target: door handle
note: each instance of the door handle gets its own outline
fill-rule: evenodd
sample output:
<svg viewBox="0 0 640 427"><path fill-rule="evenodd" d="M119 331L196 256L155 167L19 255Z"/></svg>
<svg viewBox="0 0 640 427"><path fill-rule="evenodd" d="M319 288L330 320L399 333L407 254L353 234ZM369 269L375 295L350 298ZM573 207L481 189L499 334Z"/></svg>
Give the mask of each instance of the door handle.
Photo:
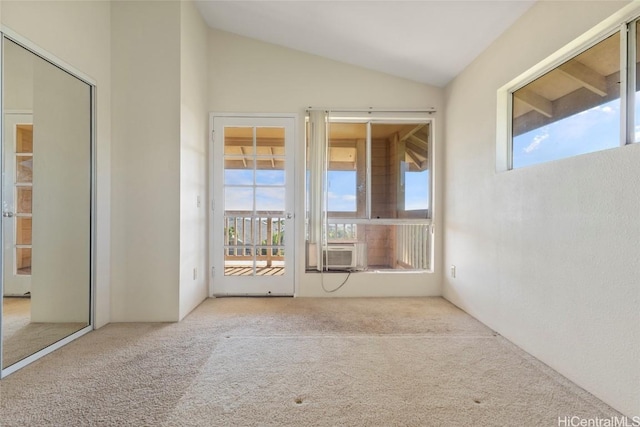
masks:
<svg viewBox="0 0 640 427"><path fill-rule="evenodd" d="M286 219L291 219L293 218L293 214L291 213L287 213L286 215Z"/></svg>
<svg viewBox="0 0 640 427"><path fill-rule="evenodd" d="M4 211L2 215L4 217L10 218L14 216L14 212Z"/></svg>

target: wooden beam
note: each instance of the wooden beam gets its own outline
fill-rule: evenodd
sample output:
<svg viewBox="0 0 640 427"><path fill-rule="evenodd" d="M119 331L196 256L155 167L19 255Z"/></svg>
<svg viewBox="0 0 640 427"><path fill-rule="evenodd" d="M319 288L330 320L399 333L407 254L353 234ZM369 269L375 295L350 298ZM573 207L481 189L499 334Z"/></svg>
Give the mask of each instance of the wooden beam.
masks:
<svg viewBox="0 0 640 427"><path fill-rule="evenodd" d="M514 96L541 114L551 119L553 110L552 102L546 98L530 90L524 88L514 92Z"/></svg>
<svg viewBox="0 0 640 427"><path fill-rule="evenodd" d="M558 69L566 75L576 81L584 87L597 94L603 97L607 96L607 87L606 78L591 68L577 61L573 60L561 65Z"/></svg>
<svg viewBox="0 0 640 427"><path fill-rule="evenodd" d="M245 149L241 146L240 145L240 149L242 156L243 154L242 161L244 168L247 168L247 164L246 159L244 156L245 155L244 150Z"/></svg>
<svg viewBox="0 0 640 427"><path fill-rule="evenodd" d="M401 141L407 138L420 130L424 127L428 125L426 124L420 124L416 126L416 127L404 132L399 132L398 135L398 140Z"/></svg>
<svg viewBox="0 0 640 427"><path fill-rule="evenodd" d="M420 155L426 158L428 156L427 149L419 146L413 142L409 141L406 144L406 148L413 151L415 154Z"/></svg>
<svg viewBox="0 0 640 427"><path fill-rule="evenodd" d="M428 145L425 141L418 138L413 135L413 136L409 137L407 141L409 143L414 147L414 151L419 154L423 152L424 152L425 157L426 156Z"/></svg>
<svg viewBox="0 0 640 427"><path fill-rule="evenodd" d="M423 139L418 136L417 134L412 134L408 139L418 144L424 145L426 147L428 144L428 140Z"/></svg>
<svg viewBox="0 0 640 427"><path fill-rule="evenodd" d="M406 153L413 161L418 167L421 167L421 161L417 156L413 150L407 148Z"/></svg>
<svg viewBox="0 0 640 427"><path fill-rule="evenodd" d="M225 146L238 146L253 147L253 138L233 137L225 137ZM279 147L283 149L284 145L281 138L261 138L256 141L256 147Z"/></svg>

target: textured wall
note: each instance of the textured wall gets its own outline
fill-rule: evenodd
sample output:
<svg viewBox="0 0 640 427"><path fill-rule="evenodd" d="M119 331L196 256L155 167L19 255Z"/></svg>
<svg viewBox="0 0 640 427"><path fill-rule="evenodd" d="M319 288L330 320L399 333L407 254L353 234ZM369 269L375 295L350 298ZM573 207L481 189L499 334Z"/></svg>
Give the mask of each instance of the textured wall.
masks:
<svg viewBox="0 0 640 427"><path fill-rule="evenodd" d="M154 2L132 1L112 3L113 150L112 269L112 321L177 321L179 316L180 205L180 1Z"/></svg>
<svg viewBox="0 0 640 427"><path fill-rule="evenodd" d="M181 71L180 174L180 319L184 317L207 296L208 275L207 240L207 192L208 100L207 96L208 74L208 61L207 57L208 29L192 1L183 1L181 5ZM196 277L192 276L195 267Z"/></svg>
<svg viewBox="0 0 640 427"><path fill-rule="evenodd" d="M97 216L96 289L96 326L102 326L110 321L111 277L111 254L110 249L111 225L111 51L110 3L105 1L70 2L66 1L9 1L3 0L0 4L2 24L31 41L90 77L96 82L97 92L96 130L97 136Z"/></svg>
<svg viewBox="0 0 640 427"><path fill-rule="evenodd" d="M637 190L640 186L640 145L629 146L496 174L496 90L624 6L618 2L567 2L539 2L446 88L446 175L445 266L457 265L457 278L445 276L443 293L445 297L575 382L628 415L640 415L640 289L638 285L640 266L637 260L637 249L640 238L640 197Z"/></svg>

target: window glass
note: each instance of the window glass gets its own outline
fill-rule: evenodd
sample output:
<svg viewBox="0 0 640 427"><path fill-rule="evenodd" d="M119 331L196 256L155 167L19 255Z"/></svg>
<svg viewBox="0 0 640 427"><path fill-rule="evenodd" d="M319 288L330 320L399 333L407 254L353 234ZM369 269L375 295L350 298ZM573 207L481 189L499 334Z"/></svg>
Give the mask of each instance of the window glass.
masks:
<svg viewBox="0 0 640 427"><path fill-rule="evenodd" d="M513 168L521 167L620 146L620 34L616 33L535 80L513 93L512 128L512 142Z"/></svg>
<svg viewBox="0 0 640 427"><path fill-rule="evenodd" d="M327 196L328 210L333 213L344 212L355 214L357 210L356 171L328 171L328 192Z"/></svg>
<svg viewBox="0 0 640 427"><path fill-rule="evenodd" d="M424 224L329 224L328 231L328 247L349 247L353 244L357 244L365 256L358 264L365 266L369 269L382 270L427 270L430 266L430 237L429 226Z"/></svg>
<svg viewBox="0 0 640 427"><path fill-rule="evenodd" d="M341 116L333 120L325 115L325 123L319 118L316 110L309 120L307 131L307 171L306 196L307 208L306 227L307 233L306 266L308 270L413 270L422 271L431 269L432 243L430 231L431 167L431 122L417 120L387 119L371 120ZM327 133L317 132L319 126L326 126Z"/></svg>
<svg viewBox="0 0 640 427"><path fill-rule="evenodd" d="M391 218L428 218L429 196L429 125L424 123L412 123L410 124L372 124L371 155L371 204L372 218L376 219Z"/></svg>
<svg viewBox="0 0 640 427"><path fill-rule="evenodd" d="M329 130L329 142L327 180L328 190L326 196L329 217L353 217L364 218L366 214L366 148L367 128L365 123L330 123Z"/></svg>

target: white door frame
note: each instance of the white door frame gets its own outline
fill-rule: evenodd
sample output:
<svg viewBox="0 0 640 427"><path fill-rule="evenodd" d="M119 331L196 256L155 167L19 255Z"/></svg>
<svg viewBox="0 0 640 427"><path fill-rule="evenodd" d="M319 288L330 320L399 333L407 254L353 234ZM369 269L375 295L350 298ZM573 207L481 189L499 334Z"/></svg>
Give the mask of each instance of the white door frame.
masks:
<svg viewBox="0 0 640 427"><path fill-rule="evenodd" d="M214 132L214 118L245 119L254 120L259 123L263 119L281 119L290 120L292 125L291 147L286 159L290 166L290 172L286 179L286 191L289 195L287 203L286 212L293 215L288 221L286 244L288 248L285 253L287 257L286 266L286 275L291 284L290 289L285 292L275 292L271 295L294 295L297 273L296 264L298 259L296 251L297 247L296 237L297 227L296 213L298 184L297 183L298 135L298 113L225 113L211 112L209 119L209 153L208 157L209 177L209 230L208 234L209 252L209 296L230 295L270 295L259 292L221 292L216 283L224 278L224 267L220 260L223 248L216 237L221 225L218 220L224 216L222 212L217 212L217 209L224 210L223 191L223 185L219 177L224 167L222 149L216 145L216 136ZM261 280L270 279L262 277L254 280ZM223 140L217 142L223 145Z"/></svg>

